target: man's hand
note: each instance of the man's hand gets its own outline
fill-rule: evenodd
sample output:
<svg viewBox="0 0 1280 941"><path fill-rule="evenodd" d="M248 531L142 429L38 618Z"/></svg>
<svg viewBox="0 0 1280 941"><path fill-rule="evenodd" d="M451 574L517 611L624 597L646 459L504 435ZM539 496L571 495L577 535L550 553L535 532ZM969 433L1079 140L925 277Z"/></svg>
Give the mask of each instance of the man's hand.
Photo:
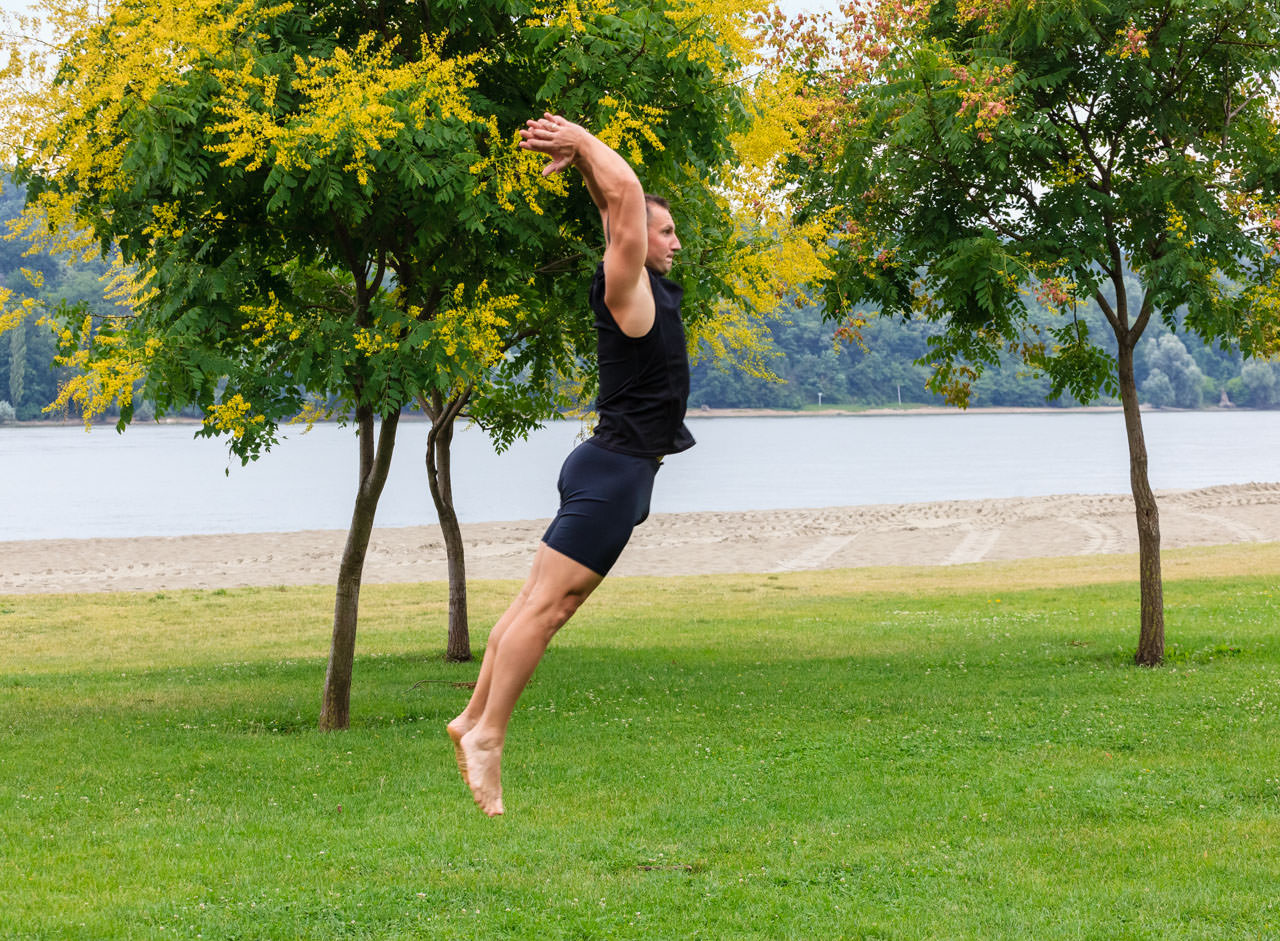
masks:
<svg viewBox="0 0 1280 941"><path fill-rule="evenodd" d="M580 146L591 136L584 128L556 115L547 113L541 118L528 120L526 129L521 130L520 148L547 154L553 160L542 170L543 176L550 176L572 165L577 157Z"/></svg>

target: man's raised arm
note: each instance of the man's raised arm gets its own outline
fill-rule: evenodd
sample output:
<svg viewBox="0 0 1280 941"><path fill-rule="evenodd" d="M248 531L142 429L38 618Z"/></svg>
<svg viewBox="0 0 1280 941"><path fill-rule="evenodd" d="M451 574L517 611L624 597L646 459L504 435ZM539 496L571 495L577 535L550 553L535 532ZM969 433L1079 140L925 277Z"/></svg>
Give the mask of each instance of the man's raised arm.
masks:
<svg viewBox="0 0 1280 941"><path fill-rule="evenodd" d="M541 118L529 120L522 135L521 147L549 155L552 159L542 172L548 176L573 165L578 169L591 196L600 211L606 238L605 262L605 304L624 333L633 336L645 335L653 324L654 303L645 268L648 245L648 230L643 189L634 171L621 156L585 129L561 117L548 114Z"/></svg>

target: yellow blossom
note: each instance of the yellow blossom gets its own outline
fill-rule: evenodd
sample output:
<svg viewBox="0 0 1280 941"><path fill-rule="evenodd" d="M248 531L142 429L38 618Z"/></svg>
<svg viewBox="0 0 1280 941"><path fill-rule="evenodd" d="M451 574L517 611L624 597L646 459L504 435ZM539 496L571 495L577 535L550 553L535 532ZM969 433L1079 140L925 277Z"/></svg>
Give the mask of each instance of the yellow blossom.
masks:
<svg viewBox="0 0 1280 941"><path fill-rule="evenodd" d="M224 165L240 164L250 172L269 162L285 170L309 170L313 163L339 153L351 154L344 171L354 174L360 185L368 184L374 168L371 157L404 130L408 123L419 127L434 119L480 123L465 94L477 82L471 70L482 58L478 55L447 58L442 55L444 35L423 39L420 58L408 61L397 55L394 42L383 42L376 32L363 35L351 50L337 46L327 58L295 58L293 90L301 99L292 111L277 113L274 103L278 76L263 71L267 66L247 54L239 68L216 70L225 92L216 109L223 122L214 128L227 136L227 141L212 148L224 154Z"/></svg>
<svg viewBox="0 0 1280 941"><path fill-rule="evenodd" d="M265 416L252 414L252 405L237 392L222 402L209 406L203 421L204 425L218 431L230 432L235 438L242 438L252 426L265 424Z"/></svg>
<svg viewBox="0 0 1280 941"><path fill-rule="evenodd" d="M509 313L519 307L521 300L518 295L493 296L490 291L487 281L483 281L471 291L470 303L466 303L467 285L459 284L451 294L452 304L436 315L432 340L449 358L459 360L453 364L463 378L472 379L481 371L496 365L503 355L503 336L511 321Z"/></svg>

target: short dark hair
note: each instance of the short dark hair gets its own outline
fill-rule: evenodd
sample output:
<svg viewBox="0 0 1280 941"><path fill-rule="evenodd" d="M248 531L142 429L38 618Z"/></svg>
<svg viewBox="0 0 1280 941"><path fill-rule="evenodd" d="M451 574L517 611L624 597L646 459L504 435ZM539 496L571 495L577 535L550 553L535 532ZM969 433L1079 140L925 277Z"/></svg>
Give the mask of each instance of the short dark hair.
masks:
<svg viewBox="0 0 1280 941"><path fill-rule="evenodd" d="M645 201L646 217L650 215L650 207L655 205L670 212L670 205L667 199L657 195L649 193L645 193L644 197Z"/></svg>

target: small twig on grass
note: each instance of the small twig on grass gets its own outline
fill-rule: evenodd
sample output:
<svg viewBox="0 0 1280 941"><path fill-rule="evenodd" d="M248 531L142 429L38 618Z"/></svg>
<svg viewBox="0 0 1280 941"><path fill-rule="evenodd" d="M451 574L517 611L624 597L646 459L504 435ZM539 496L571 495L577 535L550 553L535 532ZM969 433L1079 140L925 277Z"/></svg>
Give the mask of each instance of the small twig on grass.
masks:
<svg viewBox="0 0 1280 941"><path fill-rule="evenodd" d="M430 683L444 683L448 682L453 688L466 689L474 689L477 685L475 681L469 682L460 682L441 680L426 679L413 684L409 690L415 690Z"/></svg>

